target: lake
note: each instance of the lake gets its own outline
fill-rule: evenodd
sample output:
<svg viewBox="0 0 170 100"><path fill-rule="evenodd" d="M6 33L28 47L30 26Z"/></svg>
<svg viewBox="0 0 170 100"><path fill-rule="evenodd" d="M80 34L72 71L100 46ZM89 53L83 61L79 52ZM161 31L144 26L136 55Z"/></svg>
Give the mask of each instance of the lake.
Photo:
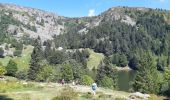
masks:
<svg viewBox="0 0 170 100"><path fill-rule="evenodd" d="M132 70L126 71L128 70L120 70L122 71L118 71L118 87L120 91L129 91L130 87L131 89L130 82L133 81L136 73L136 71Z"/></svg>

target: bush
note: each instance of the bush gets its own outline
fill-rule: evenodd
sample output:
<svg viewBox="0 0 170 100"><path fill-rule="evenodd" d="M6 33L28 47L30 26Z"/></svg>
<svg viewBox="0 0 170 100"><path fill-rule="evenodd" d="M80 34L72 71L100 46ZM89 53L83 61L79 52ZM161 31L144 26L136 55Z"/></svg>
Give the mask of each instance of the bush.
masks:
<svg viewBox="0 0 170 100"><path fill-rule="evenodd" d="M116 53L117 54L113 54L111 57L111 60L112 64L116 64L116 66L125 67L128 63L127 58L124 54L120 54Z"/></svg>
<svg viewBox="0 0 170 100"><path fill-rule="evenodd" d="M78 96L78 93L73 90L73 89L69 87L65 87L67 88L64 88L61 92L60 96L55 97L51 100L76 100Z"/></svg>
<svg viewBox="0 0 170 100"><path fill-rule="evenodd" d="M25 70L21 70L23 71L18 71L15 76L17 78L22 80L26 80L27 78L27 73L29 73Z"/></svg>
<svg viewBox="0 0 170 100"><path fill-rule="evenodd" d="M37 76L36 80L39 81L48 81L46 82L52 81L55 76L54 75L54 69L51 67L53 66L45 65L43 66L42 67L42 68L37 75Z"/></svg>
<svg viewBox="0 0 170 100"><path fill-rule="evenodd" d="M82 97L90 100L92 99L94 95L90 92L83 94Z"/></svg>
<svg viewBox="0 0 170 100"><path fill-rule="evenodd" d="M10 60L6 67L7 74L6 72L6 74L10 76L15 76L15 75L17 71L18 70L17 65L13 60Z"/></svg>
<svg viewBox="0 0 170 100"><path fill-rule="evenodd" d="M100 85L104 87L111 88L115 87L114 86L114 83L113 79L106 76L101 80L101 81Z"/></svg>
<svg viewBox="0 0 170 100"><path fill-rule="evenodd" d="M14 48L17 50L23 50L23 44L14 40L11 44L12 45L9 47Z"/></svg>
<svg viewBox="0 0 170 100"><path fill-rule="evenodd" d="M2 75L6 74L6 71L4 67L0 65L0 76L4 76Z"/></svg>
<svg viewBox="0 0 170 100"><path fill-rule="evenodd" d="M14 55L14 56L21 57L22 51L23 50L15 50Z"/></svg>
<svg viewBox="0 0 170 100"><path fill-rule="evenodd" d="M67 64L63 64L63 66L61 70L62 71L61 75L62 73L62 79L63 79L67 82L71 82L69 81L73 80L74 76L73 78L73 72L71 66L72 65Z"/></svg>
<svg viewBox="0 0 170 100"><path fill-rule="evenodd" d="M90 85L95 81L90 77L91 76L85 75L81 77L80 82L82 85Z"/></svg>
<svg viewBox="0 0 170 100"><path fill-rule="evenodd" d="M65 53L61 51L54 51L56 52L52 52L52 53L47 60L48 60L50 64L61 64L66 60Z"/></svg>

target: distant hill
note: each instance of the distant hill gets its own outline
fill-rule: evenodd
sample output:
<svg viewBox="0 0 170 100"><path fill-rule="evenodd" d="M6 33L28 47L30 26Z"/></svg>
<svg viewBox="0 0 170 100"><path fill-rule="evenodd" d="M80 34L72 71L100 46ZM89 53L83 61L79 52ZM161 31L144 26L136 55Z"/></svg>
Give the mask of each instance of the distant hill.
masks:
<svg viewBox="0 0 170 100"><path fill-rule="evenodd" d="M52 46L56 48L61 47L68 49L89 48L94 50L95 52L102 53L106 56L111 57L110 59L115 58L112 56L118 56L119 60L126 61L126 62L117 61L112 63L118 66L124 66L128 64L134 68L135 65L131 65L130 61L131 62L139 55L139 51L144 50L148 50L152 52L158 59L155 61L158 65L158 69L162 69L168 66L170 62L170 37L170 11L166 10L137 7L115 7L111 8L97 16L90 17L74 18L70 18L37 9L15 5L7 4L0 4L0 13L1 17L0 26L1 33L0 34L0 44L6 43L10 44L16 42L14 41L19 41L23 44L31 44L32 41L39 36L42 42L49 40L52 42ZM163 63L163 61L168 63ZM159 64L157 63L159 60Z"/></svg>

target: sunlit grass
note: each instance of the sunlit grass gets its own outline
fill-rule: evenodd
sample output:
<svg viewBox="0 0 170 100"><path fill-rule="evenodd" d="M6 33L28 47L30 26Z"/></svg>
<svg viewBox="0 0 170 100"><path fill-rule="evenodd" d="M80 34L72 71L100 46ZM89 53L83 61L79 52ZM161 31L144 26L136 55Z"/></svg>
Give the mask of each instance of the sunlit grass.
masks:
<svg viewBox="0 0 170 100"><path fill-rule="evenodd" d="M27 46L25 50L24 48L21 56L22 57L11 57L7 56L4 58L0 58L0 63L1 61L3 65L6 66L11 58L12 59L17 63L17 65L19 70L26 69L28 69L30 60L31 59L31 55L33 48L32 46Z"/></svg>
<svg viewBox="0 0 170 100"><path fill-rule="evenodd" d="M92 50L88 49L88 50L90 54L90 56L87 62L87 67L90 69L94 68L93 67L97 68L100 63L103 58L104 60L104 55L101 53L97 53Z"/></svg>
<svg viewBox="0 0 170 100"><path fill-rule="evenodd" d="M25 84L23 82L17 81L0 81L0 93L12 92L13 90L13 92L16 91L21 91L30 90L38 88L39 87L36 87L33 83L29 83Z"/></svg>

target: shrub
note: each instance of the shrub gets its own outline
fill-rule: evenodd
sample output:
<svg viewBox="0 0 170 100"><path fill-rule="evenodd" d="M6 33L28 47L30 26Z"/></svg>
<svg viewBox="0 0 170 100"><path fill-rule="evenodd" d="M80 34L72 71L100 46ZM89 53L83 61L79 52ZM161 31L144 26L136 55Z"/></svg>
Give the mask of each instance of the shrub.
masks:
<svg viewBox="0 0 170 100"><path fill-rule="evenodd" d="M105 100L107 100L109 98L111 100L111 97L113 100L112 95L108 95L103 93L104 92L97 92L96 94L98 95L98 99Z"/></svg>
<svg viewBox="0 0 170 100"><path fill-rule="evenodd" d="M48 65L46 65L42 66L42 67L38 74L37 73L37 77L36 80L39 81L49 81L53 80L54 76L55 78L54 73L54 68L53 70L52 66Z"/></svg>
<svg viewBox="0 0 170 100"><path fill-rule="evenodd" d="M2 75L6 74L6 72L5 68L1 65L0 66L0 76L4 76Z"/></svg>
<svg viewBox="0 0 170 100"><path fill-rule="evenodd" d="M23 71L18 71L15 76L15 77L19 79L26 80L27 78L27 73L29 73L25 70L21 70Z"/></svg>
<svg viewBox="0 0 170 100"><path fill-rule="evenodd" d="M75 90L70 87L67 87L62 90L60 95L56 97L55 97L51 100L76 100L78 96L78 93L74 91Z"/></svg>
<svg viewBox="0 0 170 100"><path fill-rule="evenodd" d="M93 94L90 92L83 94L82 97L88 99L92 100L91 99L93 98Z"/></svg>
<svg viewBox="0 0 170 100"><path fill-rule="evenodd" d="M21 57L22 51L23 50L15 50L14 52L14 56Z"/></svg>
<svg viewBox="0 0 170 100"><path fill-rule="evenodd" d="M62 71L61 75L62 73L62 79L65 79L66 82L71 82L69 81L73 80L74 76L73 78L73 72L71 66L72 65L67 64L63 64Z"/></svg>
<svg viewBox="0 0 170 100"><path fill-rule="evenodd" d="M80 80L80 83L83 85L91 85L94 81L91 77L87 75L83 75Z"/></svg>
<svg viewBox="0 0 170 100"><path fill-rule="evenodd" d="M114 85L113 79L106 76L101 80L101 83L100 83L103 87L112 88L113 88L113 83Z"/></svg>
<svg viewBox="0 0 170 100"><path fill-rule="evenodd" d="M6 67L7 74L6 72L6 74L10 76L15 76L15 75L17 71L18 70L17 65L13 60L10 60Z"/></svg>

